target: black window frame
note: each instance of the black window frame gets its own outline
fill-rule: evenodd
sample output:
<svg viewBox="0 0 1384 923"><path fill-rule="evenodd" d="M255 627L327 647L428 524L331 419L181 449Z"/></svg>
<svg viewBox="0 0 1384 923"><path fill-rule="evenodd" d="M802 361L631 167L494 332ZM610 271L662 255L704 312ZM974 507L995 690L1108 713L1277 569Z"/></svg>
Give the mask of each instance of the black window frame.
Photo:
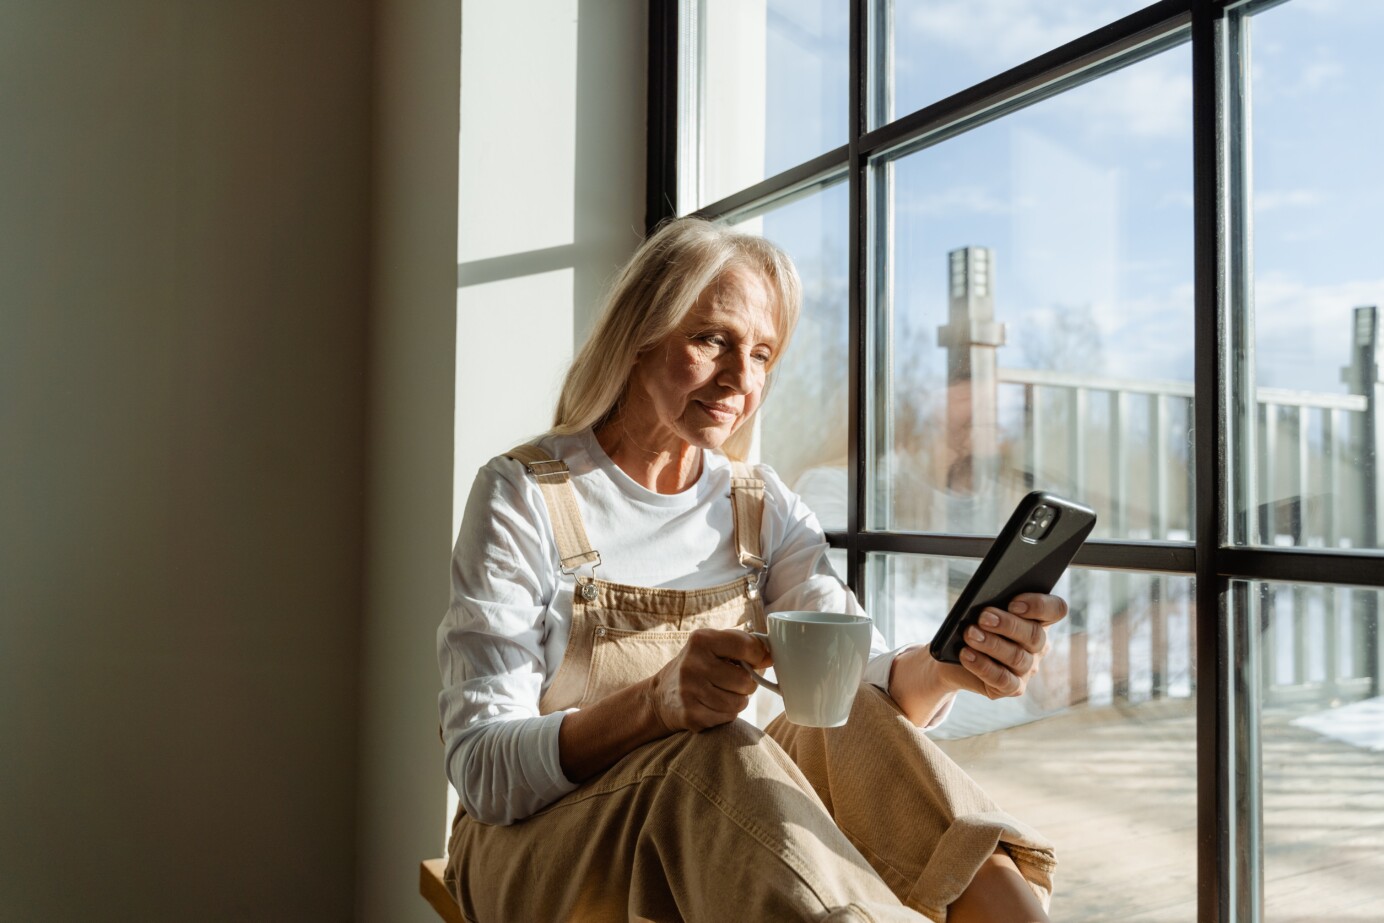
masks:
<svg viewBox="0 0 1384 923"><path fill-rule="evenodd" d="M1240 206L1245 190L1242 98L1238 91L1239 17L1288 0L1160 0L946 98L870 129L871 96L869 16L885 25L888 0L850 0L849 131L847 143L689 213L716 220L802 195L844 178L849 184L849 487L846 530L827 533L831 545L847 552L849 586L860 593L872 551L979 558L991 543L986 537L865 530L868 411L865 395L877 384L868 378L869 169L872 156L945 134L980 115L996 116L1071 87L1073 78L1095 79L1135 55L1142 57L1188 41L1191 47L1193 100L1194 432L1213 436L1194 443L1194 542L1092 540L1082 547L1076 565L1195 577L1196 590L1198 919L1217 923L1262 918L1257 661L1246 581L1268 581L1384 588L1384 552L1236 545L1246 530L1232 520L1231 440L1236 410L1232 388L1246 361L1231 308L1235 286L1249 286L1244 260L1248 229ZM653 0L649 21L647 229L679 212L679 0Z"/></svg>

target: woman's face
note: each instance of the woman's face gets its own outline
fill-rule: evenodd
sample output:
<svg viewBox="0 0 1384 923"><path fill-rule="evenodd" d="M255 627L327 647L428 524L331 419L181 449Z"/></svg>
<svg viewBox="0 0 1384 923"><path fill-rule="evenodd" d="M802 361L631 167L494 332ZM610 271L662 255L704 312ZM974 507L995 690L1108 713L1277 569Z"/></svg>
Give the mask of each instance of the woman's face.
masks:
<svg viewBox="0 0 1384 923"><path fill-rule="evenodd" d="M625 415L625 430L648 451L677 447L678 442L709 449L719 448L750 416L759 405L769 370L778 357L779 339L768 288L756 272L734 267L703 293L678 330L640 357L630 378Z"/></svg>

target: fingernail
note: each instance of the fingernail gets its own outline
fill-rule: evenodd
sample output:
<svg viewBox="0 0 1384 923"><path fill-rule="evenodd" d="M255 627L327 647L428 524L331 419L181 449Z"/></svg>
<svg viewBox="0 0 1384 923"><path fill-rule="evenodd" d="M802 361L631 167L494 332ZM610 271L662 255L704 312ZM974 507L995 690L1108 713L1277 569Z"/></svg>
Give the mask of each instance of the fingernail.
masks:
<svg viewBox="0 0 1384 923"><path fill-rule="evenodd" d="M1026 602L1018 601L1013 601L1008 607L1008 611L1017 615L1021 615L1025 613L1030 609Z"/></svg>
<svg viewBox="0 0 1384 923"><path fill-rule="evenodd" d="M981 624L991 628L998 626L999 622L999 616L991 612L987 612L981 615L979 620Z"/></svg>
<svg viewBox="0 0 1384 923"><path fill-rule="evenodd" d="M968 649L963 649L961 653L961 658L969 662L975 661L976 657L975 653Z"/></svg>
<svg viewBox="0 0 1384 923"><path fill-rule="evenodd" d="M985 636L981 631L974 627L968 630L968 636L971 641L978 642L982 642L985 640Z"/></svg>

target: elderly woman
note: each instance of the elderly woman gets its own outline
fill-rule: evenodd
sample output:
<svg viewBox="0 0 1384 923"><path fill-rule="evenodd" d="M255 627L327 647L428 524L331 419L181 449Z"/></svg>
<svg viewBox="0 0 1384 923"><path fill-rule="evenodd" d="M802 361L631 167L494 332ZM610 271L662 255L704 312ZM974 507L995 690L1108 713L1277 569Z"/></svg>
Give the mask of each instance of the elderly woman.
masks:
<svg viewBox="0 0 1384 923"><path fill-rule="evenodd" d="M739 718L756 686L741 665L770 666L768 649L749 632L775 610L861 611L826 561L827 544L815 517L769 467L744 464L753 419L797 321L801 288L789 258L769 242L692 219L668 222L642 246L613 286L605 312L566 377L551 432L482 467L469 499L454 554L451 604L438 634L446 767L462 803L451 836L447 879L468 918L476 921L647 920L1042 920L1051 885L1052 851L1039 835L999 810L922 732L939 721L960 688L995 697L1021 694L1047 648L1046 627L1066 614L1062 599L1031 593L985 613L958 666L935 663L924 645L888 651L877 632L865 678L844 728L804 728L777 718L763 732Z"/></svg>

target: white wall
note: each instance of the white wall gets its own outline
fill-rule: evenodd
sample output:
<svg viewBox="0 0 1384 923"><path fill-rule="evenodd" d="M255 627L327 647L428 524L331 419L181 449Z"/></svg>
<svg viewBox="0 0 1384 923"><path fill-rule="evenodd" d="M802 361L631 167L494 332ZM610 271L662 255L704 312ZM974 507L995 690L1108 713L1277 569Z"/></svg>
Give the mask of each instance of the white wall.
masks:
<svg viewBox="0 0 1384 923"><path fill-rule="evenodd" d="M416 893L417 860L443 854L447 824L446 785L437 733L435 631L447 604L448 563L458 510L475 471L487 459L547 426L562 365L588 327L601 289L643 236L647 14L642 0L465 0L460 4L461 58L455 59L456 22L448 3L421 2L380 4L375 322L372 329L370 589L365 637L366 701L363 744L361 918L369 923L436 919Z"/></svg>
<svg viewBox="0 0 1384 923"><path fill-rule="evenodd" d="M371 21L369 0L216 0L37 0L0 6L0 921L350 920L354 913L358 661L361 596L370 140Z"/></svg>

